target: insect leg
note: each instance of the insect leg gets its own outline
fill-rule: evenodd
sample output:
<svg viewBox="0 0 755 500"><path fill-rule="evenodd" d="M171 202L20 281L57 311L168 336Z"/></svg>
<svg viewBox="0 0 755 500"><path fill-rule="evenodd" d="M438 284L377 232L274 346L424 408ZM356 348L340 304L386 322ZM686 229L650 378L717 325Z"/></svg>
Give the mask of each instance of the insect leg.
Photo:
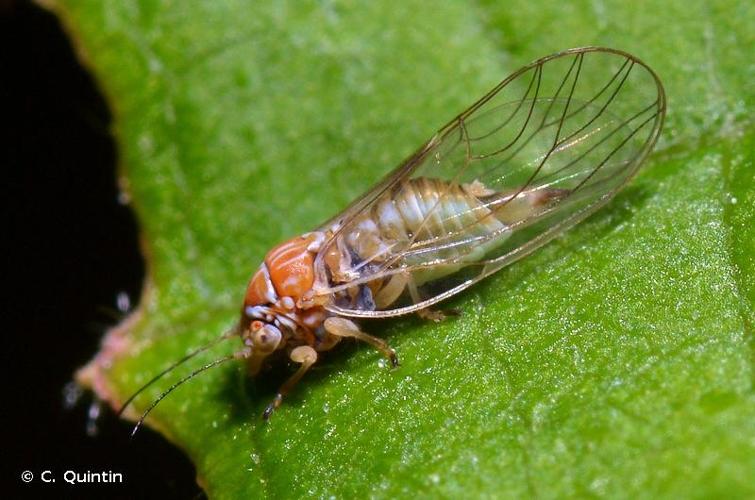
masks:
<svg viewBox="0 0 755 500"><path fill-rule="evenodd" d="M383 309L391 305L400 297L407 285L410 279L410 275L407 273L398 273L391 276L387 284L381 287L380 289L374 297L375 303L378 309Z"/></svg>
<svg viewBox="0 0 755 500"><path fill-rule="evenodd" d="M396 367L399 363L395 350L388 345L384 340L373 336L361 331L355 323L347 319L339 317L332 317L325 320L324 326L327 332L338 337L351 337L368 343L383 353L390 361L392 367Z"/></svg>
<svg viewBox="0 0 755 500"><path fill-rule="evenodd" d="M459 316L460 312L453 309L443 311L427 308L416 310L417 314L420 318L438 323L444 320L449 316ZM408 289L412 300L415 304L422 302L422 298L421 298L415 282L410 279L407 284Z"/></svg>
<svg viewBox="0 0 755 500"><path fill-rule="evenodd" d="M317 353L312 347L306 346L300 346L293 349L289 356L292 361L301 364L296 372L279 388L278 392L272 402L268 405L263 413L263 419L268 420L275 409L277 409L281 404L284 396L288 394L296 384L309 369L317 360Z"/></svg>

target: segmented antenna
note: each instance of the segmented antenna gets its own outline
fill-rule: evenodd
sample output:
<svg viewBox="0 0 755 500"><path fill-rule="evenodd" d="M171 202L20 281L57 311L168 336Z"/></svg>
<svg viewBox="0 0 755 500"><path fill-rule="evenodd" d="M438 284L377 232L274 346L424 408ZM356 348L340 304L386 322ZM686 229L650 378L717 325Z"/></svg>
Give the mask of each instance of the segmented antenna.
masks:
<svg viewBox="0 0 755 500"><path fill-rule="evenodd" d="M223 340L230 338L235 335L236 329L234 328L224 333L218 338L213 340L207 344L191 352L168 367L156 375L141 387L126 400L116 414L119 418L125 410L133 400L147 388L167 374L185 362L215 346Z"/></svg>
<svg viewBox="0 0 755 500"><path fill-rule="evenodd" d="M160 402L174 390L184 383L190 380L197 375L207 370L237 357L237 353L234 353L217 359L199 368L176 382L160 395L158 397L145 411L135 425L130 436L132 439L141 426L148 415Z"/></svg>

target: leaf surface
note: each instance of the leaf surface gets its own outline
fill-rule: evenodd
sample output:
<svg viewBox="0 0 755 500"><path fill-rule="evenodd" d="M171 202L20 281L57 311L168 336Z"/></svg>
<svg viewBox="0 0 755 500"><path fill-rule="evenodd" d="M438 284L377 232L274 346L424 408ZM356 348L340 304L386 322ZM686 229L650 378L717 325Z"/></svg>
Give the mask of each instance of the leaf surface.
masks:
<svg viewBox="0 0 755 500"><path fill-rule="evenodd" d="M462 311L461 317L436 326L411 318L367 324L397 348L403 366L391 372L368 346L345 345L315 369L266 426L259 417L286 371L252 383L238 364L228 364L202 375L164 400L146 420L187 452L197 466L200 482L212 498L247 498L251 496L496 496L743 497L752 495L755 464L752 327L755 322L755 183L753 173L755 138L748 111L753 108L752 3L731 1L609 2L364 2L199 2L70 0L57 7L114 108L124 181L141 221L151 276L138 314L114 333L83 377L105 399L121 402L159 370L233 325L249 277L271 245L310 229L345 206L444 124L512 71L538 57L573 46L602 44L637 54L659 73L670 99L666 127L658 147L638 177L611 204L560 239L445 304ZM239 346L226 344L145 392L134 404L140 412L176 377Z"/></svg>

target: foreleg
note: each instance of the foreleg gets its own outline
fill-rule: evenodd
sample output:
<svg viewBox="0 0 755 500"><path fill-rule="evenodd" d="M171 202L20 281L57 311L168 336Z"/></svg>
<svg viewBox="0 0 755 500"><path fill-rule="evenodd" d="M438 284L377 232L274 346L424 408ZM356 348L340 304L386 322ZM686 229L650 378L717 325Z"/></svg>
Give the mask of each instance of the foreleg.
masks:
<svg viewBox="0 0 755 500"><path fill-rule="evenodd" d="M300 346L293 349L289 356L292 361L301 364L296 372L279 388L278 392L272 402L268 405L263 414L263 419L268 420L273 412L281 405L284 396L288 394L303 376L316 361L318 356L316 351L311 346Z"/></svg>

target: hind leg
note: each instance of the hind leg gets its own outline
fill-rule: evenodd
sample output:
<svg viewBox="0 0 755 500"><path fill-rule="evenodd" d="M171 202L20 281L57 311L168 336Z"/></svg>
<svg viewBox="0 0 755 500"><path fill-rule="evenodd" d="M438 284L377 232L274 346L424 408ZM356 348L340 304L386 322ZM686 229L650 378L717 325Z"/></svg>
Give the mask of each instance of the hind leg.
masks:
<svg viewBox="0 0 755 500"><path fill-rule="evenodd" d="M452 309L443 311L429 308L424 308L415 312L420 318L438 323L450 316L459 316L460 312ZM416 304L421 302L422 300L416 285L413 280L409 280L407 284L411 299Z"/></svg>
<svg viewBox="0 0 755 500"><path fill-rule="evenodd" d="M437 323L441 322L452 316L457 316L461 315L461 312L455 309L438 310L427 308L417 311L417 314L420 318Z"/></svg>

